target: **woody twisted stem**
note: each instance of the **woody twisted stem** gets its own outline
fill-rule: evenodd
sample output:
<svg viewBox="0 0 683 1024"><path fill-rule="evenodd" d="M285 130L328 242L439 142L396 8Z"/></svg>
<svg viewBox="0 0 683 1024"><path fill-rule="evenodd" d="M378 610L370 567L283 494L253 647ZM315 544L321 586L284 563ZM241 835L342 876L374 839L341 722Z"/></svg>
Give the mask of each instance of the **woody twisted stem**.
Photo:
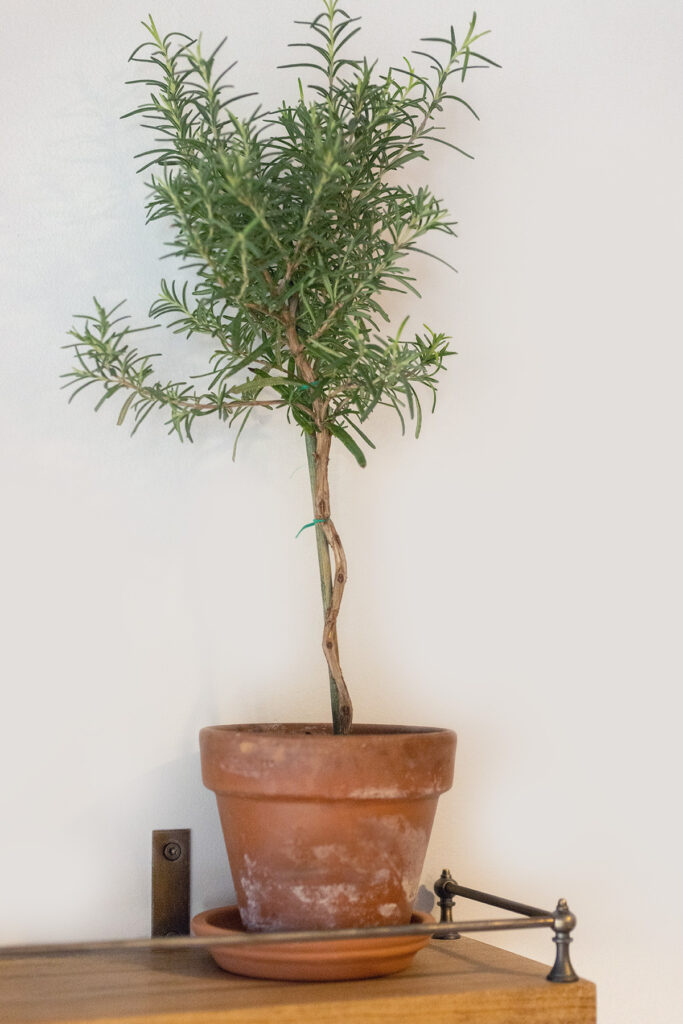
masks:
<svg viewBox="0 0 683 1024"><path fill-rule="evenodd" d="M329 672L334 733L347 734L351 731L353 708L340 664L337 631L337 621L347 577L346 556L337 530L331 517L329 482L329 459L332 436L326 424L328 401L323 397L313 399L312 408L315 431L306 437L315 519L319 521L316 526L318 553L324 614L322 645ZM296 327L297 300L295 296L289 303L285 320L286 338L299 374L305 383L311 386L315 381L315 372L307 357ZM334 572L330 560L330 548L334 559Z"/></svg>

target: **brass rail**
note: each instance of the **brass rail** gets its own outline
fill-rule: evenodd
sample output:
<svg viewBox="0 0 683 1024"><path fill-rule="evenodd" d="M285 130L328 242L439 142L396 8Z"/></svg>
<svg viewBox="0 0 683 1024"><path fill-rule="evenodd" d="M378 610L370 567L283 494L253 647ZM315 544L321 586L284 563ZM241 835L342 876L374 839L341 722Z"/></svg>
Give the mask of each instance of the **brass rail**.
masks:
<svg viewBox="0 0 683 1024"><path fill-rule="evenodd" d="M100 941L0 946L0 957L25 957L139 950L211 949L220 947L327 941L419 935L430 935L437 939L457 939L460 933L515 930L548 927L553 930L557 952L555 962L547 978L554 982L570 982L578 980L569 958L569 945L576 920L563 899L558 902L556 910L552 912L458 885L445 869L434 886L441 912L440 923L418 923L405 925L331 930L313 930L249 933L210 937L178 936ZM516 918L452 921L452 908L455 895L522 915Z"/></svg>
<svg viewBox="0 0 683 1024"><path fill-rule="evenodd" d="M417 923L407 925L341 929L328 931L310 930L279 932L248 933L211 937L177 936L143 939L109 940L85 942L0 946L0 956L28 956L93 952L111 952L133 950L172 950L192 948L208 948L247 945L262 945L313 941L317 942L418 935L434 935L447 932L452 926L443 924ZM554 919L552 915L541 918L457 922L458 931L475 932L552 926Z"/></svg>

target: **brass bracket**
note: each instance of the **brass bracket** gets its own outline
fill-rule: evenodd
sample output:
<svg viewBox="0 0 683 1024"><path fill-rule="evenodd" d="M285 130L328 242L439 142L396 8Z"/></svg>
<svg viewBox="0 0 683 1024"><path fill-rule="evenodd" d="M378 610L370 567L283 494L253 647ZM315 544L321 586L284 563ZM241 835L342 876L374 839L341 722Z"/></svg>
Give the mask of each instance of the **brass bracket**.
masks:
<svg viewBox="0 0 683 1024"><path fill-rule="evenodd" d="M190 829L177 829L175 830L154 830L152 834L152 908L151 937L181 936L190 934Z"/></svg>

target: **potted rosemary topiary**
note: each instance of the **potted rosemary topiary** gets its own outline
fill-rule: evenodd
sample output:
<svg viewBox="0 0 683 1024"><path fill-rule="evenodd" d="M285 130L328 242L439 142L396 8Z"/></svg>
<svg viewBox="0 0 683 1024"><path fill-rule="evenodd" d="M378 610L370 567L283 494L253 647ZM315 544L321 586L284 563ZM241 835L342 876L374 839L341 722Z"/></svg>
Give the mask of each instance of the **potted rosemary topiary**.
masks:
<svg viewBox="0 0 683 1024"><path fill-rule="evenodd" d="M347 577L346 555L332 515L328 471L332 442L342 443L365 467L366 422L377 405L393 406L402 424L412 417L420 434L423 392L435 401L438 376L450 354L447 335L428 328L408 338L407 318L392 332L384 299L396 293L417 293L407 261L432 231L453 235L453 225L440 200L426 187L408 188L396 173L425 154L425 144L434 140L459 149L438 136L434 116L451 100L471 109L450 87L472 67L494 63L476 52L475 16L459 42L454 32L427 40L435 53L416 52L426 71L407 60L381 75L366 59L352 59L346 46L360 29L335 0L324 0L323 10L311 23L304 61L286 66L314 72L308 100L300 79L297 100L241 116L223 73L217 73L218 48L206 57L197 42L182 33L160 34L152 18L144 25L149 37L132 55L150 95L133 113L154 133L154 147L142 155L151 174L148 219L170 221L173 253L195 277L181 285L164 280L149 315L169 321L175 332L209 338L207 387L158 378L153 357L133 347L132 330L114 310L99 304L72 329L76 362L66 381L76 392L95 384L103 390L96 408L117 394L124 399L117 422L132 421L134 433L154 408L165 411L172 432L189 440L195 419L214 414L241 432L255 407L277 412L303 434L307 450L324 615L322 642L331 692L332 726L211 726L201 734L204 781L216 791L244 926L249 928L316 927L399 923L409 921L438 795L451 785L455 737L450 731L352 725L352 706L340 663L337 622Z"/></svg>

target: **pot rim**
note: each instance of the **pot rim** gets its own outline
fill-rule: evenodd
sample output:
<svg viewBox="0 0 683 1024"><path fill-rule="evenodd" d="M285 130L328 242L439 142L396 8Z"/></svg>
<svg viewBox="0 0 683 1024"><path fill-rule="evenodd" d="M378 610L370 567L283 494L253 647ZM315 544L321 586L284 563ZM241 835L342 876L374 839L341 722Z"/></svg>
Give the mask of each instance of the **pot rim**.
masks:
<svg viewBox="0 0 683 1024"><path fill-rule="evenodd" d="M205 726L200 730L200 734L242 734L260 738L276 737L278 741L288 741L310 737L319 740L348 741L361 740L370 737L381 740L385 738L427 735L455 735L452 729L441 727L398 725L367 723L354 723L351 732L345 735L335 734L330 723L310 722L276 722L272 723L256 723L226 724Z"/></svg>
<svg viewBox="0 0 683 1024"><path fill-rule="evenodd" d="M457 735L451 730L425 727L360 725L350 735L335 735L329 723L273 723L267 724L210 726L199 731L203 783L214 792L258 796L286 795L299 799L394 799L431 798L451 787Z"/></svg>

